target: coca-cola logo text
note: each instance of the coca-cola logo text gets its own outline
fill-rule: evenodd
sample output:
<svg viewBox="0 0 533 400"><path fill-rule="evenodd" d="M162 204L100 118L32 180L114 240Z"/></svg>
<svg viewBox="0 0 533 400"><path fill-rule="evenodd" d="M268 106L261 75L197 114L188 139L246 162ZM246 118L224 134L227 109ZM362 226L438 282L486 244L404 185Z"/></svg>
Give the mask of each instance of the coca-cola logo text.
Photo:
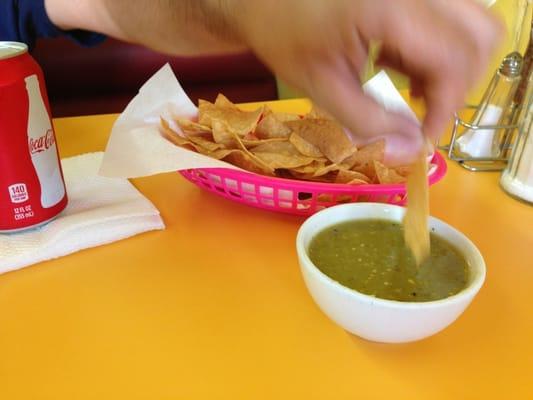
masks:
<svg viewBox="0 0 533 400"><path fill-rule="evenodd" d="M30 154L34 154L42 152L47 150L55 144L55 138L53 130L49 129L44 135L36 139L30 138L29 143Z"/></svg>

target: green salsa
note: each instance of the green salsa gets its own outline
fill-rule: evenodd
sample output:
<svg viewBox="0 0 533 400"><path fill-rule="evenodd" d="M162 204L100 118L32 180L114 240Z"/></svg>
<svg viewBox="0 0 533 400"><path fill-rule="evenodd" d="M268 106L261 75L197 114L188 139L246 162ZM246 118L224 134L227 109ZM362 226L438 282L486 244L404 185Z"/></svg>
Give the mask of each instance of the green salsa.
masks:
<svg viewBox="0 0 533 400"><path fill-rule="evenodd" d="M430 301L446 298L459 292L466 286L468 279L468 264L463 255L447 241L432 233L430 238L431 248L430 257L418 268L410 251L404 243L402 226L394 222L376 219L367 219L347 222L332 226L322 231L312 240L308 251L310 259L322 272L341 284L362 293L385 299L414 302Z"/></svg>

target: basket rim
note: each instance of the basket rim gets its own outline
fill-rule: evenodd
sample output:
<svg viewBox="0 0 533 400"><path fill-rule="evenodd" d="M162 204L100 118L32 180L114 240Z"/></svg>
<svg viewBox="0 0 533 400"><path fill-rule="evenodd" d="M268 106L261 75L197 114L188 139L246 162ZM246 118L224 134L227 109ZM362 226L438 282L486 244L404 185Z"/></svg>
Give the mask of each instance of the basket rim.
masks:
<svg viewBox="0 0 533 400"><path fill-rule="evenodd" d="M223 176L230 173L233 178L243 177L253 183L274 184L294 189L300 187L304 190L316 189L322 191L345 191L350 188L353 191L358 191L387 192L391 191L406 190L406 183L396 184L365 184L355 185L336 183L319 182L268 176L238 169L226 168L192 168L179 171L183 176L193 171L203 171L216 174ZM439 151L435 151L433 156L430 162L438 167L432 174L428 176L429 184L432 185L443 179L447 172L447 164L444 158Z"/></svg>

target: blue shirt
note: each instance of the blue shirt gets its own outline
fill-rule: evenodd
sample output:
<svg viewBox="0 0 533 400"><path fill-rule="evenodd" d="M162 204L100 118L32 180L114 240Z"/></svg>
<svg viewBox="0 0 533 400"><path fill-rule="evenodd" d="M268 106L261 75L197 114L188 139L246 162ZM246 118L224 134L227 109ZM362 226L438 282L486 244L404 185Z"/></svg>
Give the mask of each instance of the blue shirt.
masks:
<svg viewBox="0 0 533 400"><path fill-rule="evenodd" d="M79 30L64 31L56 27L50 20L46 12L44 4L44 0L0 0L0 41L14 41L26 43L31 49L35 44L36 40L41 37L46 38L52 38L62 36L67 36L82 45L88 46L97 44L105 40L105 36L90 32Z"/></svg>

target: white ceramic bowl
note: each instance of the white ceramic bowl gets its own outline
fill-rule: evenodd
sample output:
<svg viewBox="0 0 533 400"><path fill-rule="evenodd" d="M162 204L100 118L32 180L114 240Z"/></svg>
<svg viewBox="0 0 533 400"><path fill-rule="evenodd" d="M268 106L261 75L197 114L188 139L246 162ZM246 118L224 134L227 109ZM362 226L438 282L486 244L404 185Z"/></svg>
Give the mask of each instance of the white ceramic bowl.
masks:
<svg viewBox="0 0 533 400"><path fill-rule="evenodd" d="M315 235L327 227L350 220L377 218L400 222L405 212L405 207L375 203L355 203L336 206L320 211L306 220L299 230L296 243L300 265L304 280L311 295L322 311L335 322L348 331L368 340L391 343L409 342L419 340L437 333L455 321L470 303L483 284L486 271L484 261L479 251L467 237L449 225L431 216L429 223L431 230L451 243L465 256L469 266L469 281L464 289L457 294L441 300L426 302L402 302L382 299L363 294L340 284L323 273L312 263L308 255L308 248Z"/></svg>

